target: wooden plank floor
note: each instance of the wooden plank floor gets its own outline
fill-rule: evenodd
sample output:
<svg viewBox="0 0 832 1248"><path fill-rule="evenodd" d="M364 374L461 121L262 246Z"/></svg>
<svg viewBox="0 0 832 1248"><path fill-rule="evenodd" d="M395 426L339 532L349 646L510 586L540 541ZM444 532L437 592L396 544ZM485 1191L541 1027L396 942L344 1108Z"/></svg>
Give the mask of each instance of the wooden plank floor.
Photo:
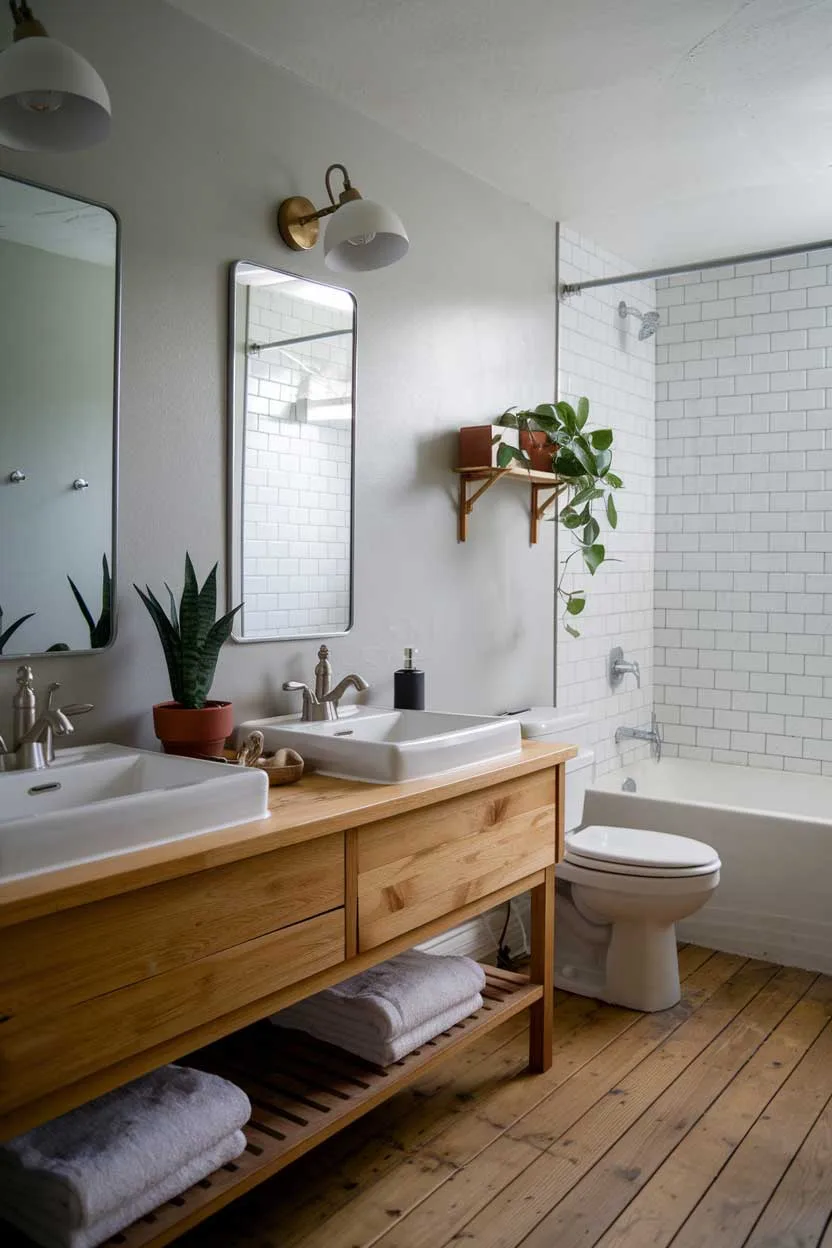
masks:
<svg viewBox="0 0 832 1248"><path fill-rule="evenodd" d="M661 1014L645 1015L562 994L557 997L553 1067L545 1075L526 1075L527 1035L523 1016L512 1020L179 1241L188 1248L453 1248L590 1248L701 1248L832 1248L832 979L688 946L679 952L684 994L679 1005Z"/></svg>

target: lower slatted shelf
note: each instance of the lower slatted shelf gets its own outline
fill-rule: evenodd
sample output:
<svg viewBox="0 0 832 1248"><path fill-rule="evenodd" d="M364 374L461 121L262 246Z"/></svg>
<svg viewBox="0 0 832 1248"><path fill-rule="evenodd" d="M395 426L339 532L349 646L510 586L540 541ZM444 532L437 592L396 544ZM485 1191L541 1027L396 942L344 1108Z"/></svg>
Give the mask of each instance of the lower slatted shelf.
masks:
<svg viewBox="0 0 832 1248"><path fill-rule="evenodd" d="M248 1190L270 1177L307 1151L411 1083L453 1049L460 1047L542 998L541 986L529 983L528 977L484 966L487 980L483 1008L392 1066L382 1070L333 1047L292 1032L282 1032L267 1023L258 1024L186 1059L188 1063L216 1071L241 1086L252 1100L253 1116L245 1131L248 1143L245 1154L107 1241L115 1248L161 1248Z"/></svg>

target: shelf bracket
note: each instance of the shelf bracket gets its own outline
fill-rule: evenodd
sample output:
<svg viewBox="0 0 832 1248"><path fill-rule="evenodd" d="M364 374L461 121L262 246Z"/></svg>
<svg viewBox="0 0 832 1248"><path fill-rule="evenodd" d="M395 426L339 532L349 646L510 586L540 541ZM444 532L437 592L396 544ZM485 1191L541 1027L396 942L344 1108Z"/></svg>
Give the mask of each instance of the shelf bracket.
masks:
<svg viewBox="0 0 832 1248"><path fill-rule="evenodd" d="M467 540L468 517L472 513L475 502L508 470L495 469L492 475L488 477L469 498L467 491L468 485L470 479L464 475L460 475L459 482L458 532L458 541L463 542Z"/></svg>
<svg viewBox="0 0 832 1248"><path fill-rule="evenodd" d="M539 524L549 509L557 500L561 491L559 487L542 501L540 501L540 494L551 488L545 485L532 483L531 488L530 521L530 545L537 544L539 533Z"/></svg>

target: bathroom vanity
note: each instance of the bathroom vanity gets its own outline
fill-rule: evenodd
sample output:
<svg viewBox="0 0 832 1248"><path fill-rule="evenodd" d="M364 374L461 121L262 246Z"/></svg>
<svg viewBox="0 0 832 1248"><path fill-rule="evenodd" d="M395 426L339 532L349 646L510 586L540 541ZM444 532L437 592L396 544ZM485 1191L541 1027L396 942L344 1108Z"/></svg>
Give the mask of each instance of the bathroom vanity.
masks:
<svg viewBox="0 0 832 1248"><path fill-rule="evenodd" d="M273 790L266 820L0 883L0 1138L8 1138L172 1060L184 1058L226 1074L250 1093L255 1105L244 1156L123 1233L128 1248L165 1244L403 1087L460 1045L530 1006L530 1069L543 1072L552 1060L554 868L563 847L565 762L576 753L571 746L525 744L520 754L422 780L383 786L312 775L290 788ZM488 969L484 1009L383 1073L311 1040L298 1046L272 1029L234 1034L288 1005L528 890L532 890L531 963L528 976Z"/></svg>

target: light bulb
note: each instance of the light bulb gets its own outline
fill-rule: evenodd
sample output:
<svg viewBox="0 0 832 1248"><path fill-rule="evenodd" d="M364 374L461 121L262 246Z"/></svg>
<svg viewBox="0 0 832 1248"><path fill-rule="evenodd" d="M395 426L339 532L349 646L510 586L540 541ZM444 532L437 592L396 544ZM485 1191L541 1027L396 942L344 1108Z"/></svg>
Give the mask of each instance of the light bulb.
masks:
<svg viewBox="0 0 832 1248"><path fill-rule="evenodd" d="M52 113L56 112L62 108L65 102L64 92L44 90L46 91L33 91L21 93L16 96L18 104L26 110L41 114Z"/></svg>
<svg viewBox="0 0 832 1248"><path fill-rule="evenodd" d="M364 246L368 245L374 241L376 237L375 231L367 234L357 235L346 240L351 246Z"/></svg>

